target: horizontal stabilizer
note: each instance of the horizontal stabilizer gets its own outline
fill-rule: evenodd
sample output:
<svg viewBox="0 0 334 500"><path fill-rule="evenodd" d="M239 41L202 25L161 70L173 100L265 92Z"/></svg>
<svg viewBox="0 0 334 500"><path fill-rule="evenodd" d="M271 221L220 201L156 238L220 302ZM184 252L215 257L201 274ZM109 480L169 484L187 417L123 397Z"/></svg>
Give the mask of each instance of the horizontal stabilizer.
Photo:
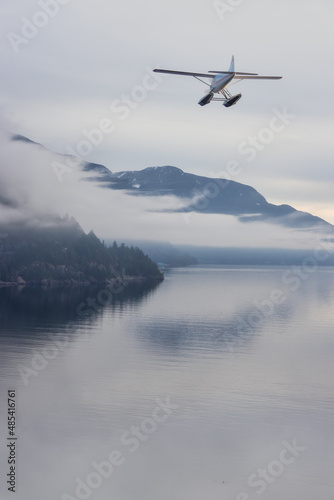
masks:
<svg viewBox="0 0 334 500"><path fill-rule="evenodd" d="M282 76L261 76L257 75L255 76L248 76L244 75L242 76L237 76L234 78L239 80L250 79L258 79L275 80L282 79Z"/></svg>

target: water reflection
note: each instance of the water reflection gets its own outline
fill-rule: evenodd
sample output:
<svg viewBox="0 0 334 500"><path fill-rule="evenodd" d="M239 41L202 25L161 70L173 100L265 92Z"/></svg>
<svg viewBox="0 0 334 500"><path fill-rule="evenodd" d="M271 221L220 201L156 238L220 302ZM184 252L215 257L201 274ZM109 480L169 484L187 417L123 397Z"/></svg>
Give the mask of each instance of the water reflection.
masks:
<svg viewBox="0 0 334 500"><path fill-rule="evenodd" d="M159 353L173 354L210 349L220 351L234 352L240 346L247 346L263 333L285 323L289 323L301 310L310 311L315 303L329 308L333 302L333 294L334 274L332 270L322 270L315 276L309 276L296 291L284 284L283 279L286 268L253 269L243 268L199 268L186 269L174 271L179 275L178 289L173 288L173 296L169 291L168 279L160 294L162 301L156 304L156 311L151 308L148 315L144 314L134 327L137 336L143 344Z"/></svg>
<svg viewBox="0 0 334 500"><path fill-rule="evenodd" d="M38 287L0 287L0 335L5 337L12 333L20 337L25 335L26 331L42 334L50 328L56 330L58 326L70 325L74 328L78 324L84 321L93 321L103 314L105 308L111 311L118 310L122 311L129 305L139 306L142 301L149 297L160 284L151 281L141 283L130 283L119 291L108 295L108 300L101 304L96 299L104 287L97 287L48 288L44 289ZM80 304L86 304L90 298L95 303L94 307L84 308L89 314L80 314Z"/></svg>
<svg viewBox="0 0 334 500"><path fill-rule="evenodd" d="M86 316L78 316L76 309L89 298L96 300L101 289L32 290L0 289L0 320L2 329L0 375L3 402L9 385L18 387L20 442L20 492L16 495L19 500L49 499L58 500L66 493L75 499L76 478L85 479L93 470L92 463L105 461L112 450L121 450L126 460L125 464L91 494L92 499L120 498L124 500L161 498L228 500L259 496L246 480L261 467L266 467L279 456L284 440L292 444L294 439L307 449L273 484L269 483L264 496L267 500L329 498L332 491L332 475L333 451L331 446L333 413L333 334L334 286L333 273L320 272L313 275L295 292L282 287L282 269L257 270L216 268L211 270L196 268L173 271L158 287L134 284L122 293L111 297L106 305ZM143 441L134 454L119 438L143 422L152 417L157 398L168 398L180 408ZM18 366L34 367L34 352L42 353L51 348L51 339L60 338L64 332L72 334L72 343L25 385L18 374ZM287 298L259 323L255 318L256 304L264 304L273 289L282 288ZM0 422L6 422L6 408L0 406ZM5 470L6 464L0 455L0 466Z"/></svg>

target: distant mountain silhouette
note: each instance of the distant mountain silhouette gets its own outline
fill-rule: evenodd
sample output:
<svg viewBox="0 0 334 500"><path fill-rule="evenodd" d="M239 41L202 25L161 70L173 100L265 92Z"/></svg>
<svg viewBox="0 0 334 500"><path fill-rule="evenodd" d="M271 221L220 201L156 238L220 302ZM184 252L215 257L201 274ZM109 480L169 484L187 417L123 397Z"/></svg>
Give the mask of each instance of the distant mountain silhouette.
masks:
<svg viewBox="0 0 334 500"><path fill-rule="evenodd" d="M82 161L82 170L88 172L97 174L90 177L89 181L99 182L101 186L115 190L124 190L128 195L145 196L162 196L171 195L183 200L183 207L173 212L196 212L210 214L223 214L235 216L242 222L247 223L264 221L298 229L315 229L332 231L334 226L322 219L309 213L300 211L287 204L275 205L270 203L257 191L252 187L238 182L220 178L213 178L187 173L174 166L149 167L139 171L128 171L112 172L104 165ZM14 135L11 140L39 144L21 135ZM4 204L8 200L0 200Z"/></svg>
<svg viewBox="0 0 334 500"><path fill-rule="evenodd" d="M333 229L332 225L320 218L305 212L301 212L286 204L276 205L270 203L257 191L253 187L233 181L219 178L212 178L186 173L175 166L150 167L140 171L124 171L113 173L101 164L87 163L84 167L84 171L96 172L97 176L91 179L100 182L106 187L116 190L125 190L129 195L146 196L160 196L173 195L183 200L184 204L183 208L176 211L189 212L197 212L211 214L223 214L237 216L241 222L255 222L264 221L281 224L287 227L308 229L306 228Z"/></svg>

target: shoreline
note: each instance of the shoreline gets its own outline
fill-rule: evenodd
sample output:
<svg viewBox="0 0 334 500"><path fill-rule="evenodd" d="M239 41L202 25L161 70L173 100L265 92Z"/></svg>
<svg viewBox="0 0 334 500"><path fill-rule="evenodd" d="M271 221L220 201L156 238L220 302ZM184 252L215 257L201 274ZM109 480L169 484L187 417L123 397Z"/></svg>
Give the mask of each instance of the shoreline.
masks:
<svg viewBox="0 0 334 500"><path fill-rule="evenodd" d="M122 286L126 286L131 283L158 282L164 281L164 275L161 276L152 276L148 277L142 276L126 276L121 279L117 278L109 280L97 281L99 280L92 280L80 281L72 279L60 280L46 279L35 281L26 281L22 278L15 281L8 282L0 281L0 288L11 287L25 287L27 286L43 288L55 288L59 287L66 288L96 286L113 286L117 288Z"/></svg>

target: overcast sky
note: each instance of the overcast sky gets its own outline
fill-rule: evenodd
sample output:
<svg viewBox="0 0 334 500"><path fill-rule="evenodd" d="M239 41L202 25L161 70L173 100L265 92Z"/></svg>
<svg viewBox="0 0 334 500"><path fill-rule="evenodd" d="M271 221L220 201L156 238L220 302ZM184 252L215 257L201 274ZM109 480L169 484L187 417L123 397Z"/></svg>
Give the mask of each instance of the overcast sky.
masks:
<svg viewBox="0 0 334 500"><path fill-rule="evenodd" d="M287 203L334 223L333 175L333 101L331 93L333 78L333 32L334 4L329 0L220 0L174 0L159 2L151 0L119 2L107 0L2 0L1 33L1 64L2 70L0 103L2 128L28 137L57 152L64 153L70 148L84 159L102 163L113 171L128 169L137 170L150 166L171 164L190 172L223 178L230 160L238 161L242 169L234 180L254 186L271 203ZM243 95L236 106L226 109L218 102L202 108L197 103L206 90L205 85L192 78L152 74L151 69L157 67L203 72L228 68L233 53L237 70L284 76L280 81L243 81L230 89ZM89 154L81 152L79 146L89 132L102 124L107 128Z"/></svg>

